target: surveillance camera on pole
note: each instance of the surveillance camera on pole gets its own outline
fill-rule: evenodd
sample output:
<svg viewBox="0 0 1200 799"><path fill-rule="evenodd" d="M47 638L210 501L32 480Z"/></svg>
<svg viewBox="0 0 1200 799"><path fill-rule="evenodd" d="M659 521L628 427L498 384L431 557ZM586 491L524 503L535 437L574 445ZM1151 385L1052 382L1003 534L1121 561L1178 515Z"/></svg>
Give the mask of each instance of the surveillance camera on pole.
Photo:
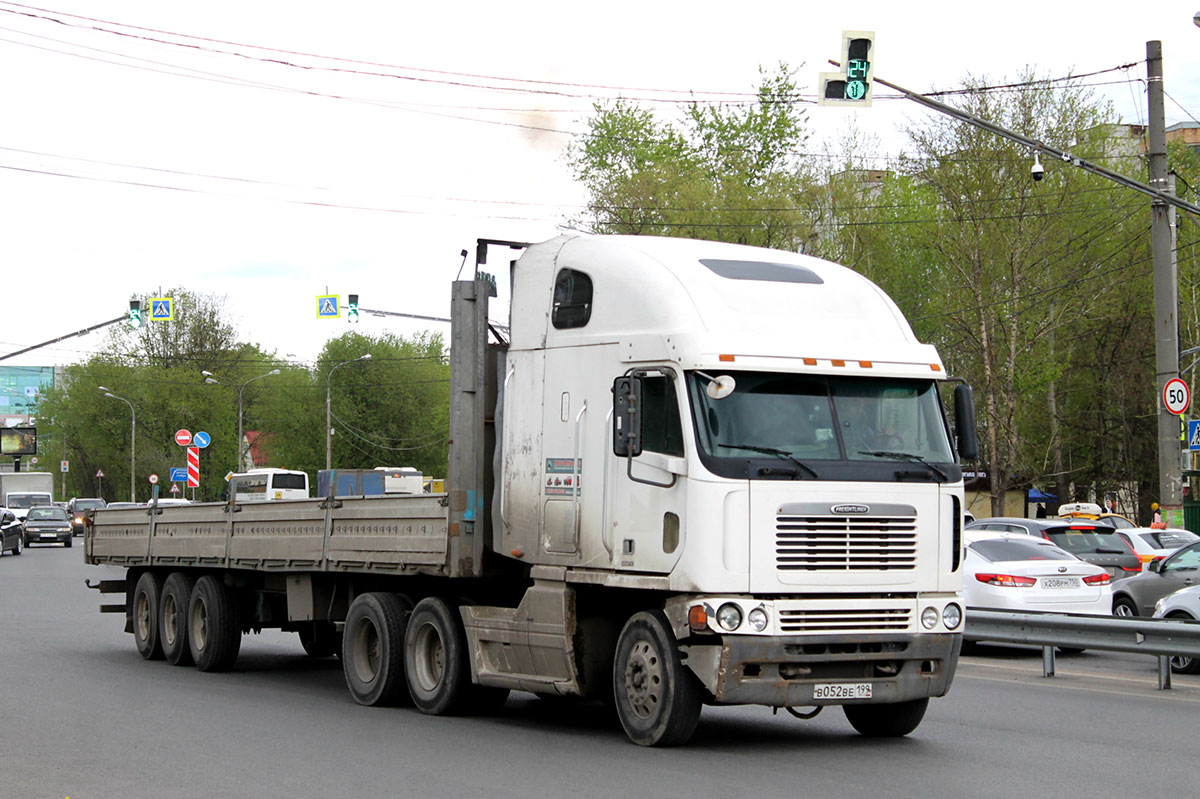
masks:
<svg viewBox="0 0 1200 799"><path fill-rule="evenodd" d="M1034 181L1041 181L1044 177L1045 169L1040 163L1040 159L1038 153L1035 152L1035 160L1031 170L1031 174Z"/></svg>

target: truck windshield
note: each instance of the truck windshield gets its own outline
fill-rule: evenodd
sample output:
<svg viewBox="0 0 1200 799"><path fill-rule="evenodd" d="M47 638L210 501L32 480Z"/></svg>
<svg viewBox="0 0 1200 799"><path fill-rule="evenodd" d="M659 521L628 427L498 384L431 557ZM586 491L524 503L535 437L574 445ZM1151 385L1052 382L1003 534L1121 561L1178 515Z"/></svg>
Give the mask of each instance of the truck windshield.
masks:
<svg viewBox="0 0 1200 799"><path fill-rule="evenodd" d="M46 494L25 494L11 493L7 495L7 507L14 509L27 509L37 506L47 506L52 504L52 499L50 495Z"/></svg>
<svg viewBox="0 0 1200 799"><path fill-rule="evenodd" d="M705 393L709 380L694 372L688 376L700 450L713 459L742 458L764 451L820 469L820 462L837 462L949 464L954 461L935 381L861 378L753 372L731 372L737 386L731 395L715 401ZM930 468L945 480L945 472L935 467Z"/></svg>

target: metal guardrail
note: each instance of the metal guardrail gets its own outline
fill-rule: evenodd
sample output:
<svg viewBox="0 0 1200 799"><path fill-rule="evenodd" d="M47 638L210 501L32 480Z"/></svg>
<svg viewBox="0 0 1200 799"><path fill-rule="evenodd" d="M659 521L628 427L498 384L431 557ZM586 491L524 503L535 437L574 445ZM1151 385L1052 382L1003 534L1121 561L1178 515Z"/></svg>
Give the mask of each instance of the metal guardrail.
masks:
<svg viewBox="0 0 1200 799"><path fill-rule="evenodd" d="M1159 689L1171 688L1170 658L1178 656L1200 658L1200 621L1135 617L1112 617L1041 612L1013 612L967 608L965 634L967 640L1041 646L1043 650L1043 673L1047 678L1055 675L1055 648L1088 649L1149 655L1158 658Z"/></svg>

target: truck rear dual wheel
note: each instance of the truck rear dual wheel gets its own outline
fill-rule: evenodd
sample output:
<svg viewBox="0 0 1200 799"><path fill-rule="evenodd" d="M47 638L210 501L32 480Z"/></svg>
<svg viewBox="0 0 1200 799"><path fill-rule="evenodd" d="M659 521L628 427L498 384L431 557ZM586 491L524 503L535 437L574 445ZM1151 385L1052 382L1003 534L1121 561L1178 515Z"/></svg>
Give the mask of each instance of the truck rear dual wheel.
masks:
<svg viewBox="0 0 1200 799"><path fill-rule="evenodd" d="M144 572L137 581L131 601L132 625L136 648L145 660L160 660L164 657L159 635L159 619L160 597L162 586L160 577L152 572Z"/></svg>
<svg viewBox="0 0 1200 799"><path fill-rule="evenodd" d="M342 639L341 657L346 683L355 701L362 705L379 706L406 703L409 698L405 686L404 653L405 632L412 604L407 598L400 595L381 592L359 594L352 603L346 618Z"/></svg>
<svg viewBox="0 0 1200 799"><path fill-rule="evenodd" d="M188 666L194 664L187 640L189 602L194 585L194 580L184 572L173 572L167 578L162 589L159 614L159 637L165 659L173 665Z"/></svg>
<svg viewBox="0 0 1200 799"><path fill-rule="evenodd" d="M621 724L631 742L646 746L671 746L684 744L692 737L699 720L702 704L702 689L694 675L683 665L674 636L664 615L659 611L636 613L625 625L618 640L613 673L614 704Z"/></svg>
<svg viewBox="0 0 1200 799"><path fill-rule="evenodd" d="M414 704L421 712L433 715L447 715L463 711L472 694L467 642L457 608L439 597L427 597L419 602L413 610L405 636L404 657L408 688Z"/></svg>
<svg viewBox="0 0 1200 799"><path fill-rule="evenodd" d="M205 575L197 580L191 592L188 607L186 638L190 653L197 667L202 671L224 671L232 667L239 653L241 638L241 627L236 597L232 589L212 575Z"/></svg>
<svg viewBox="0 0 1200 799"><path fill-rule="evenodd" d="M882 704L844 705L843 710L850 724L861 734L867 737L901 737L909 734L919 726L927 709L929 698L922 698L898 703Z"/></svg>

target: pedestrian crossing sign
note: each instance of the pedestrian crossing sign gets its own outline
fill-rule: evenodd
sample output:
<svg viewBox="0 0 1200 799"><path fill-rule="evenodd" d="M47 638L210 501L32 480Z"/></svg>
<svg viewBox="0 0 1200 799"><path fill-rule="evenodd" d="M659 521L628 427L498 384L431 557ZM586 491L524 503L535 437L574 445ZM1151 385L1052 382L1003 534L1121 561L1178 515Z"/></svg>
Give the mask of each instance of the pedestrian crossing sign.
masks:
<svg viewBox="0 0 1200 799"><path fill-rule="evenodd" d="M150 306L150 312L149 317L150 321L169 321L173 320L173 298L167 297L156 297L149 300Z"/></svg>
<svg viewBox="0 0 1200 799"><path fill-rule="evenodd" d="M317 303L317 316L320 318L338 318L340 315L340 307L338 295L320 295L316 297Z"/></svg>
<svg viewBox="0 0 1200 799"><path fill-rule="evenodd" d="M1188 449L1191 451L1200 451L1200 420L1189 420L1187 422L1187 437Z"/></svg>

